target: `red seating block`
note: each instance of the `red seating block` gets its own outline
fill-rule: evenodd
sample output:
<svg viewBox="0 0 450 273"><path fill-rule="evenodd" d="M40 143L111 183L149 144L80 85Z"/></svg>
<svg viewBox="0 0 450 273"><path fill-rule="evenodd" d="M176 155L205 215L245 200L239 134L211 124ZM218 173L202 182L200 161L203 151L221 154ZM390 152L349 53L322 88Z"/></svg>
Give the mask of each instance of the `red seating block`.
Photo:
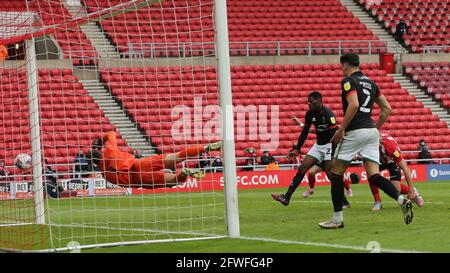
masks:
<svg viewBox="0 0 450 273"><path fill-rule="evenodd" d="M337 116L338 123L342 121L342 113L340 99L340 82L343 76L339 71L339 64L326 65L310 64L298 65L256 65L232 66L233 104L238 105L278 105L280 110L278 123L280 132L278 149L271 153L278 156L284 156L287 149L290 149L297 140L300 128L291 122L290 116L295 115L300 117L307 111L306 96L312 90L319 90L324 97L324 103L333 109ZM383 129L398 139L400 145L405 151L417 149L417 145L420 139L424 138L436 147L444 145L443 140L448 133L445 129L446 125L439 121L439 117L432 114L430 110L424 107L422 103L418 102L389 77L386 76L386 72L379 70L378 64L364 64L360 67L366 71L369 76L378 83L384 94L391 103L394 111ZM118 93L113 87L112 92L129 107L134 107L136 111L131 111L134 119L138 121L155 144L163 151L174 151L180 143L171 137L171 127L174 121L170 117L170 109L174 106L171 102L179 100L168 93L160 93L159 98L146 103L141 106L140 102L131 101L132 93L125 95ZM242 148L253 146L258 149L262 142L249 139L249 134L243 139L237 140L236 155L243 155ZM193 100L189 99L188 94L196 90L190 89L181 90L181 86L171 88L171 94L179 94L183 96L185 105L192 107ZM136 84L144 86L148 84L147 77L135 75L144 71L136 69L131 69L126 72L133 74L135 79L141 79ZM250 128L254 128L247 118L245 122L236 120L234 129L243 128L248 133ZM186 73L198 70L194 67L188 68L183 73L174 68L169 68L167 72L173 71L176 78L184 78ZM140 109L147 106L151 103L151 109L159 109L155 117L148 117L149 111ZM310 135L303 148L305 153L314 143L314 136ZM117 73L118 78L108 77L112 81L122 82L128 76ZM211 91L211 96L207 101L217 100L217 89ZM113 70L101 72L104 79ZM374 119L378 119L379 109L374 109ZM210 78L215 79L215 73L208 71ZM164 76L159 79L163 81L169 76ZM192 143L187 138L183 143ZM110 82L108 86L114 86L114 82ZM151 119L152 124L146 124ZM208 142L207 138L201 141Z"/></svg>

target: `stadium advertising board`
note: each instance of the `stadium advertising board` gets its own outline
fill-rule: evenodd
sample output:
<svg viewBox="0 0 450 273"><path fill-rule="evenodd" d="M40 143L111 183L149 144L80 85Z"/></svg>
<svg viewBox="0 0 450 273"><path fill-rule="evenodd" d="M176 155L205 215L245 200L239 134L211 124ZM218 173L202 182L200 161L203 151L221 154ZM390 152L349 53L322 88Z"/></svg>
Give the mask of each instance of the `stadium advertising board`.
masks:
<svg viewBox="0 0 450 273"><path fill-rule="evenodd" d="M290 184L297 171L298 170L280 170L278 171L237 172L237 179L238 189L272 188L288 187ZM190 178L183 184L173 188L167 189L157 189L153 190L145 189L132 189L133 194L168 192L198 191L215 190L223 190L224 186L223 175L220 173L207 173L203 179ZM427 180L427 165L410 165L413 182L421 182ZM356 173L360 178L360 183L368 183L368 177L363 167L350 167L347 171L344 176L345 179L349 179L351 173ZM330 182L324 172L316 174L316 185L328 185ZM385 177L389 178L389 172L385 170L380 173ZM301 185L307 185L308 178L306 175ZM402 178L404 182L404 176Z"/></svg>
<svg viewBox="0 0 450 273"><path fill-rule="evenodd" d="M64 190L73 190L77 191L77 196L85 196L108 195L118 195L131 193L129 189L120 187L114 184L108 182L102 178L83 178L81 179L65 179L59 181Z"/></svg>
<svg viewBox="0 0 450 273"><path fill-rule="evenodd" d="M207 173L203 179L190 178L184 183L178 186L171 188L148 189L136 188L130 189L117 186L108 182L102 178L67 179L59 180L59 183L67 190L76 191L78 196L118 195L131 194L148 194L166 192L193 192L217 190L224 190L224 179L222 173ZM261 171L237 172L237 181L238 189L279 188L288 187L297 171L298 170L281 170L277 171ZM413 181L418 182L429 180L439 180L450 179L450 165L410 165ZM31 182L4 182L0 181L0 200L13 199L24 199L33 197L33 186ZM349 179L351 173L356 173L360 178L360 183L368 183L367 179L367 175L363 167L350 167L344 175L344 179ZM321 172L316 175L316 185L329 185L329 180L325 173ZM389 172L385 170L380 173L389 179ZM307 185L308 178L306 175L301 185L303 186Z"/></svg>
<svg viewBox="0 0 450 273"><path fill-rule="evenodd" d="M109 195L118 195L131 194L131 189L123 188L108 182L102 178L83 178L81 179L66 179L58 180L58 183L66 190L76 191L78 196L86 196ZM17 199L27 199L33 197L33 182L26 182L0 181L0 200Z"/></svg>
<svg viewBox="0 0 450 273"><path fill-rule="evenodd" d="M450 165L446 164L442 165L427 165L427 170L428 180L450 180Z"/></svg>
<svg viewBox="0 0 450 273"><path fill-rule="evenodd" d="M32 182L2 182L4 181L0 182L0 200L13 199L25 199L32 198L33 196L33 186Z"/></svg>

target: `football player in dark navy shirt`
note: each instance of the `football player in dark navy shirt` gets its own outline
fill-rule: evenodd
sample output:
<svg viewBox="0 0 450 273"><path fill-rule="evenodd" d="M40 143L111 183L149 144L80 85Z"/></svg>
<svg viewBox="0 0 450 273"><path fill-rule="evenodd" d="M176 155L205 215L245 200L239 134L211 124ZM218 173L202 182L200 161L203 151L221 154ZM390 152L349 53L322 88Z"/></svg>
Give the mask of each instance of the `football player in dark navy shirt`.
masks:
<svg viewBox="0 0 450 273"><path fill-rule="evenodd" d="M376 84L361 72L359 68L359 56L353 53L348 53L340 57L341 68L345 77L342 82L342 100L344 113L344 117L341 125L333 137L332 142L338 145L332 162L332 169L330 175L332 199L334 210L334 214L331 220L319 223L319 227L327 229L335 229L344 227L343 218L343 210L344 190L343 175L354 157L358 155L363 161L370 183L374 184L401 205L405 223L409 224L413 219L412 202L404 198L391 182L379 174L379 130L390 114L391 108L387 100L380 92ZM374 103L380 106L381 110L379 117L375 126L371 116L372 110ZM408 196L412 199L416 197L414 192L409 192Z"/></svg>
<svg viewBox="0 0 450 273"><path fill-rule="evenodd" d="M312 125L314 125L316 134L316 142L307 154L292 181L290 186L285 194L276 194L272 193L272 198L286 206L288 205L292 195L300 184L308 170L313 166L322 162L322 161L331 162L331 158L333 149L331 140L338 127L336 123L336 117L330 108L324 106L322 102L322 95L318 92L313 92L308 95L308 103L309 109L305 116L305 123L296 145L290 153L290 156L296 157L300 152L301 148L306 140Z"/></svg>

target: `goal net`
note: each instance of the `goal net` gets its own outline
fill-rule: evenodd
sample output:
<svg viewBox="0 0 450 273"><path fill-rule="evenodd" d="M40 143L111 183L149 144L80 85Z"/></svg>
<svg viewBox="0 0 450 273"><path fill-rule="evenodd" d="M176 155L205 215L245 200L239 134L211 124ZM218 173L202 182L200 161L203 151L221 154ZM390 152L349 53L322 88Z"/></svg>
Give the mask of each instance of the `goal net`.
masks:
<svg viewBox="0 0 450 273"><path fill-rule="evenodd" d="M60 251L91 247L223 237L227 235L226 203L222 167L211 167L212 158L223 156L222 150L204 151L202 147L222 139L218 73L215 42L214 0L10 0L0 5L0 43L6 47L7 55L0 62L0 100L2 109L0 135L0 248L5 250ZM21 152L31 156L31 168L20 169L14 161ZM105 148L114 142L111 132L115 132L117 147L123 153L107 154ZM101 157L91 151L99 145L98 139L104 139ZM155 159L149 166L144 159L151 156Z"/></svg>

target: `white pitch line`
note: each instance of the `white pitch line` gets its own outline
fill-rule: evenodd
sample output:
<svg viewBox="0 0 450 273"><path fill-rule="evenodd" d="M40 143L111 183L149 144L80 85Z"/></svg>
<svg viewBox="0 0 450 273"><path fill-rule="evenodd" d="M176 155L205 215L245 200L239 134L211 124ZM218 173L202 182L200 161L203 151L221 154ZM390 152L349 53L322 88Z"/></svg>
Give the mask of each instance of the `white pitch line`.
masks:
<svg viewBox="0 0 450 273"><path fill-rule="evenodd" d="M30 223L32 222L28 223L24 222L25 223L14 222L10 222L12 223L0 223L0 227L6 227L17 226L28 225L32 225L36 223Z"/></svg>
<svg viewBox="0 0 450 273"><path fill-rule="evenodd" d="M331 244L316 242L304 242L300 241L282 240L260 237L250 237L242 236L237 239L251 240L269 242L299 245L316 246L334 248L346 249L364 251L370 252L373 249L369 249L366 247L355 246L335 244ZM379 252L402 253L424 253L424 252L412 250L405 250L391 249L381 248L376 250Z"/></svg>

